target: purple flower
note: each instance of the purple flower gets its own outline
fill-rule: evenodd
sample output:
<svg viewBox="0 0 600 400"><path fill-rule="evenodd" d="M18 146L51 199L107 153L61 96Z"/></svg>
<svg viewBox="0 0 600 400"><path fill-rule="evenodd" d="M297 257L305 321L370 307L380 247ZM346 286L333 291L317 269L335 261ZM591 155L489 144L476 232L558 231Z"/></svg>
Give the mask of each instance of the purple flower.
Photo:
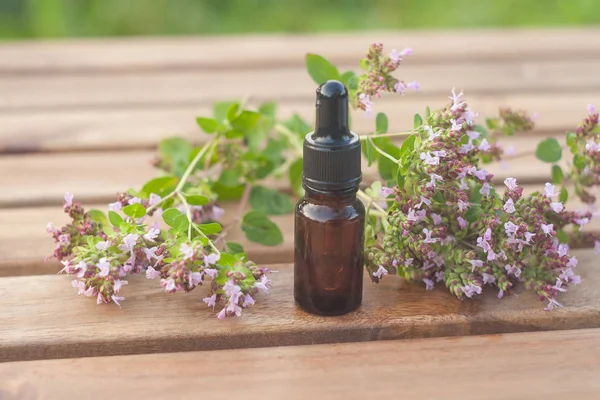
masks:
<svg viewBox="0 0 600 400"><path fill-rule="evenodd" d="M420 153L420 158L422 161L423 159L425 163L429 165L439 165L439 157L435 156L433 156L428 152L424 152Z"/></svg>
<svg viewBox="0 0 600 400"><path fill-rule="evenodd" d="M404 48L399 54L400 57L404 57L409 56L413 54L413 49L411 48Z"/></svg>
<svg viewBox="0 0 600 400"><path fill-rule="evenodd" d="M470 203L462 201L463 200L458 200L458 207L461 212L465 211L470 205Z"/></svg>
<svg viewBox="0 0 600 400"><path fill-rule="evenodd" d="M472 268L472 272L474 272L475 268L478 267L482 267L484 264L484 262L480 260L468 260L470 264L471 262Z"/></svg>
<svg viewBox="0 0 600 400"><path fill-rule="evenodd" d="M480 151L485 152L489 151L491 148L491 146L487 140L487 139L484 138L479 145L478 148Z"/></svg>
<svg viewBox="0 0 600 400"><path fill-rule="evenodd" d="M406 87L412 90L417 90L421 87L420 86L417 80L410 82L407 85L406 83Z"/></svg>
<svg viewBox="0 0 600 400"><path fill-rule="evenodd" d="M191 286L194 287L203 282L202 277L203 273L196 271L191 271L191 269L188 273L188 280Z"/></svg>
<svg viewBox="0 0 600 400"><path fill-rule="evenodd" d="M431 233L427 228L424 228L422 232L425 234L425 238L423 242L426 243L435 243L439 240L436 238L432 238L431 235L432 231Z"/></svg>
<svg viewBox="0 0 600 400"><path fill-rule="evenodd" d="M393 188L390 188L383 186L380 191L379 196L381 198L386 198L395 192Z"/></svg>
<svg viewBox="0 0 600 400"><path fill-rule="evenodd" d="M479 170L474 169L476 170L474 171L473 172L474 177L475 176L479 179L483 181L486 180L486 179L488 175L487 171L483 169Z"/></svg>
<svg viewBox="0 0 600 400"><path fill-rule="evenodd" d="M455 89L454 87L451 91L452 95L451 97L448 97L452 100L453 104L451 108L451 111L453 111L457 109L458 108L460 108L463 103L463 102L460 101L460 97L463 95L463 91L462 91L458 94L455 93Z"/></svg>
<svg viewBox="0 0 600 400"><path fill-rule="evenodd" d="M204 271L205 274L209 276L214 280L218 275L218 271L217 269L205 268Z"/></svg>
<svg viewBox="0 0 600 400"><path fill-rule="evenodd" d="M420 210L416 212L415 211L415 210L411 208L407 214L406 219L413 222L418 222L424 219L426 215L426 211L424 210Z"/></svg>
<svg viewBox="0 0 600 400"><path fill-rule="evenodd" d="M460 153L465 154L466 154L473 150L474 148L473 144L469 142L470 143L464 144L462 145L459 151Z"/></svg>
<svg viewBox="0 0 600 400"><path fill-rule="evenodd" d="M225 212L225 210L215 205L215 206L212 207L212 218L214 221L218 221L221 219Z"/></svg>
<svg viewBox="0 0 600 400"><path fill-rule="evenodd" d="M410 258L406 259L404 263L405 267L408 267L412 265L414 260L414 258Z"/></svg>
<svg viewBox="0 0 600 400"><path fill-rule="evenodd" d="M482 292L482 288L474 284L468 284L470 285L466 285L461 288L466 297L472 298L472 296L476 294L480 294Z"/></svg>
<svg viewBox="0 0 600 400"><path fill-rule="evenodd" d="M441 150L437 151L432 151L432 154L437 157L445 157L447 156L447 152L444 150Z"/></svg>
<svg viewBox="0 0 600 400"><path fill-rule="evenodd" d="M149 206L153 206L161 201L162 198L158 195L153 193L151 193L149 197L149 203L148 201Z"/></svg>
<svg viewBox="0 0 600 400"><path fill-rule="evenodd" d="M426 285L426 290L432 290L434 287L434 282L432 280L425 278L423 278L423 281Z"/></svg>
<svg viewBox="0 0 600 400"><path fill-rule="evenodd" d="M578 263L578 261L576 257L574 256L572 256L569 260L567 264L566 263L566 267L576 267Z"/></svg>
<svg viewBox="0 0 600 400"><path fill-rule="evenodd" d="M134 246L136 245L139 238L139 234L127 234L123 239L123 244L118 247L123 251L133 251Z"/></svg>
<svg viewBox="0 0 600 400"><path fill-rule="evenodd" d="M224 308L217 314L217 318L220 319L224 319L226 316L226 308Z"/></svg>
<svg viewBox="0 0 600 400"><path fill-rule="evenodd" d="M504 184L506 185L509 190L515 190L517 187L517 180L514 178L509 177L504 180Z"/></svg>
<svg viewBox="0 0 600 400"><path fill-rule="evenodd" d="M595 114L595 108L593 104L588 104L587 107L588 114L591 116L594 114Z"/></svg>
<svg viewBox="0 0 600 400"><path fill-rule="evenodd" d="M574 222L579 225L579 229L581 230L585 224L589 223L589 218L581 218L579 219L575 219Z"/></svg>
<svg viewBox="0 0 600 400"><path fill-rule="evenodd" d="M111 297L112 301L118 305L120 308L120 301L122 301L126 299L123 297L118 296L114 295L111 295Z"/></svg>
<svg viewBox="0 0 600 400"><path fill-rule="evenodd" d="M122 209L122 205L121 202L117 201L118 202L110 203L109 206L109 210L112 211L117 212L121 210Z"/></svg>
<svg viewBox="0 0 600 400"><path fill-rule="evenodd" d="M112 244L108 241L100 241L102 242L98 242L95 246L96 249L102 251L106 250L106 249L111 246L109 245Z"/></svg>
<svg viewBox="0 0 600 400"><path fill-rule="evenodd" d="M242 306L245 307L249 306L250 305L254 305L255 303L254 298L253 300L252 296L248 293L244 295L243 303Z"/></svg>
<svg viewBox="0 0 600 400"><path fill-rule="evenodd" d="M85 282L81 281L79 281L75 279L71 281L72 287L79 289L78 290L78 295L80 295L84 293L85 291Z"/></svg>
<svg viewBox="0 0 600 400"><path fill-rule="evenodd" d="M418 203L416 207L421 208L422 204L424 203L429 206L431 205L431 200L421 195L420 198L421 201Z"/></svg>
<svg viewBox="0 0 600 400"><path fill-rule="evenodd" d="M460 132L462 129L462 123L458 123L455 119L451 119L450 121L452 125L451 128L452 131Z"/></svg>
<svg viewBox="0 0 600 400"><path fill-rule="evenodd" d="M267 277L263 275L260 281L255 282L253 286L259 290L265 293L268 293L268 286L270 285L270 281Z"/></svg>
<svg viewBox="0 0 600 400"><path fill-rule="evenodd" d="M528 245L531 240L536 234L528 232L525 232L525 241Z"/></svg>
<svg viewBox="0 0 600 400"><path fill-rule="evenodd" d="M176 291L176 287L174 279L170 278L172 279L165 280L167 279L162 279L161 282L161 286L163 286L164 287L166 292Z"/></svg>
<svg viewBox="0 0 600 400"><path fill-rule="evenodd" d="M101 277L106 277L110 271L110 263L108 262L106 257L102 257L99 261L97 265L100 271L99 270L98 276Z"/></svg>
<svg viewBox="0 0 600 400"><path fill-rule="evenodd" d="M505 203L503 207L503 210L508 213L511 214L515 212L516 211L515 208L512 198L509 198Z"/></svg>
<svg viewBox="0 0 600 400"><path fill-rule="evenodd" d="M155 270L152 266L149 266L146 271L146 278L149 279L154 279L159 276L160 276L160 271Z"/></svg>
<svg viewBox="0 0 600 400"><path fill-rule="evenodd" d="M552 235L553 233L553 224L543 224L542 222L541 227L542 231L548 236Z"/></svg>
<svg viewBox="0 0 600 400"><path fill-rule="evenodd" d="M436 181L440 181L442 182L444 181L443 177L439 175L434 173L431 173L429 174L430 178L430 183L429 181L426 185L426 187L436 187Z"/></svg>
<svg viewBox="0 0 600 400"><path fill-rule="evenodd" d="M482 248L486 253L491 250L491 247L487 240L490 240L490 235L487 235L488 232L490 232L490 227L486 232L483 237L478 237L477 240L477 246Z"/></svg>
<svg viewBox="0 0 600 400"><path fill-rule="evenodd" d="M463 178L461 178L459 187L461 190L465 190L469 189L469 186L466 184L464 176Z"/></svg>
<svg viewBox="0 0 600 400"><path fill-rule="evenodd" d="M486 284L491 284L495 283L496 280L494 276L490 274L484 273L482 275L483 279L483 283Z"/></svg>
<svg viewBox="0 0 600 400"><path fill-rule="evenodd" d="M504 155L508 157L511 157L516 155L516 151L515 147L511 145L511 146L506 147L504 150Z"/></svg>
<svg viewBox="0 0 600 400"><path fill-rule="evenodd" d="M151 229L147 233L143 235L143 238L149 241L154 241L154 239L156 239L160 233L160 230L155 228L149 228Z"/></svg>
<svg viewBox="0 0 600 400"><path fill-rule="evenodd" d="M394 85L394 89L396 93L401 93L403 96L406 90L406 86L400 81L399 81Z"/></svg>
<svg viewBox="0 0 600 400"><path fill-rule="evenodd" d="M596 240L594 242L594 250L595 254L596 254L600 253L600 241Z"/></svg>
<svg viewBox="0 0 600 400"><path fill-rule="evenodd" d="M554 202L550 204L551 209L557 213L561 213L564 208L563 204L559 202Z"/></svg>
<svg viewBox="0 0 600 400"><path fill-rule="evenodd" d="M194 255L194 250L189 244L185 243L184 243L180 245L180 250L185 259L189 259L193 257Z"/></svg>
<svg viewBox="0 0 600 400"><path fill-rule="evenodd" d="M388 275L388 271L382 266L380 265L377 271L372 273L373 276L379 279L383 278L382 277L382 276L386 276Z"/></svg>
<svg viewBox="0 0 600 400"><path fill-rule="evenodd" d="M68 206L72 206L73 202L73 198L74 198L73 194L69 192L66 192L64 196L65 205Z"/></svg>
<svg viewBox="0 0 600 400"><path fill-rule="evenodd" d="M142 202L142 200L141 199L137 197L134 197L130 199L129 198L128 203L129 205L136 204L141 204Z"/></svg>
<svg viewBox="0 0 600 400"><path fill-rule="evenodd" d="M143 248L143 250L149 262L150 261L153 259L162 259L162 256L158 256L156 253L159 247L155 246L151 248Z"/></svg>
<svg viewBox="0 0 600 400"><path fill-rule="evenodd" d="M209 297L207 297L203 298L203 302L205 302L206 303L208 307L212 307L214 311L214 308L216 304L216 299L217 295L215 294L214 294Z"/></svg>
<svg viewBox="0 0 600 400"><path fill-rule="evenodd" d="M515 235L518 229L518 226L512 222L511 221L507 221L504 225L505 231L508 236L511 237Z"/></svg>
<svg viewBox="0 0 600 400"><path fill-rule="evenodd" d="M555 190L555 186L550 183L546 183L545 186L545 196L548 197L553 197L559 195L559 193L556 193Z"/></svg>
<svg viewBox="0 0 600 400"><path fill-rule="evenodd" d="M213 265L220 259L220 254L214 253L213 254L209 254L204 256L204 258L203 258L206 265L206 266Z"/></svg>
<svg viewBox="0 0 600 400"><path fill-rule="evenodd" d="M559 277L558 279L557 277L555 285L551 287L553 289L560 292L564 292L563 293L567 291L567 289L563 288L562 285L563 282L562 281Z"/></svg>
<svg viewBox="0 0 600 400"><path fill-rule="evenodd" d="M440 225L438 224L442 223L442 218L439 214L433 213L431 213L431 216L434 223L434 225Z"/></svg>
<svg viewBox="0 0 600 400"><path fill-rule="evenodd" d="M479 192L483 195L485 196L489 196L491 188L490 184L488 182L484 182L482 186L482 187Z"/></svg>
<svg viewBox="0 0 600 400"><path fill-rule="evenodd" d="M561 257L566 255L569 249L569 246L565 244L561 244L558 246L557 253L560 257Z"/></svg>
<svg viewBox="0 0 600 400"><path fill-rule="evenodd" d="M551 298L548 298L549 302L549 303L544 309L544 310L549 311L553 310L554 306L563 307L562 304L558 303L555 299Z"/></svg>
<svg viewBox="0 0 600 400"><path fill-rule="evenodd" d="M464 229L463 230L467 228L467 221L463 218L460 215L457 219L460 229Z"/></svg>
<svg viewBox="0 0 600 400"><path fill-rule="evenodd" d="M364 93L362 93L359 95L359 99L360 103L362 103L365 108L365 111L367 115L370 115L372 111L372 108L373 104L369 97L369 96Z"/></svg>
<svg viewBox="0 0 600 400"><path fill-rule="evenodd" d="M467 108L463 114L462 113L462 118L464 118L468 125L473 125L474 119L475 118L480 114L477 113L472 111L471 109Z"/></svg>
<svg viewBox="0 0 600 400"><path fill-rule="evenodd" d="M437 133L433 131L432 127L428 126L430 125L426 125L422 127L425 131L429 133L428 141L430 141L440 136L442 132L441 130L437 130L439 131Z"/></svg>
<svg viewBox="0 0 600 400"><path fill-rule="evenodd" d="M518 278L521 274L521 269L514 265L508 264L504 266L508 274L511 274Z"/></svg>
<svg viewBox="0 0 600 400"><path fill-rule="evenodd" d="M504 291L501 289L500 289L497 295L498 300L499 299L503 298L504 295Z"/></svg>
<svg viewBox="0 0 600 400"><path fill-rule="evenodd" d="M600 151L600 144L595 142L594 139L591 139L586 142L586 150L592 152L596 153ZM588 168L588 171L585 173L587 174L589 173L589 169L587 165L586 164L586 168Z"/></svg>
<svg viewBox="0 0 600 400"><path fill-rule="evenodd" d="M491 247L490 247L487 252L487 259L488 261L492 261L497 259L498 254L495 253Z"/></svg>

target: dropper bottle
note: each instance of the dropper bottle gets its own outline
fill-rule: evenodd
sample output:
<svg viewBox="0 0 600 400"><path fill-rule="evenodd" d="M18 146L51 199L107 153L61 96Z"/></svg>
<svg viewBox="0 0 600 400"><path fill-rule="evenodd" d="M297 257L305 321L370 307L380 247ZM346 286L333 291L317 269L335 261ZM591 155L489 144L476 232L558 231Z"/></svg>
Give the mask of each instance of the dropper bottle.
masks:
<svg viewBox="0 0 600 400"><path fill-rule="evenodd" d="M342 315L358 308L362 300L363 276L364 230L365 210L363 204L355 197L361 178L361 146L359 137L348 129L348 91L341 82L330 80L321 85L317 90L315 131L306 135L303 147L303 186L306 194L296 205L295 220L294 294L296 303L307 312L322 315Z"/></svg>

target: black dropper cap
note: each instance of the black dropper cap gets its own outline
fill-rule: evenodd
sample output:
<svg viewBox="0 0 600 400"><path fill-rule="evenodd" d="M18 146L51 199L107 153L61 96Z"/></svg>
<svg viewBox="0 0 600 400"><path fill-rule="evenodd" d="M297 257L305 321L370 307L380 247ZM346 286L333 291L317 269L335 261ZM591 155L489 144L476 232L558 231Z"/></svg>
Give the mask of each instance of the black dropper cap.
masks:
<svg viewBox="0 0 600 400"><path fill-rule="evenodd" d="M361 170L361 144L358 135L350 131L348 127L348 92L345 86L339 81L329 80L317 88L316 115L316 124L315 131L307 134L304 141L303 152L303 184L310 188L320 190L344 190L358 187L362 177Z"/></svg>
<svg viewBox="0 0 600 400"><path fill-rule="evenodd" d="M304 185L312 189L323 190L343 190L358 187L362 177L360 166L360 139L357 134L348 130L348 91L343 83L331 80L324 83L317 88L317 120L314 132L310 132L304 139L304 157L302 178Z"/></svg>

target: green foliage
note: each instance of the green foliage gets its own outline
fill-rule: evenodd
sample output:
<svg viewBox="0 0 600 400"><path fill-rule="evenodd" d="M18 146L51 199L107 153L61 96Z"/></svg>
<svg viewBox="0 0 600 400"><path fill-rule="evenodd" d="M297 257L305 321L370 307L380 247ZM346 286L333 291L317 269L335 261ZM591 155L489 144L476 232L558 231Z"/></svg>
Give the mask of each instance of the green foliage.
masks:
<svg viewBox="0 0 600 400"><path fill-rule="evenodd" d="M197 123L200 127L205 133L210 134L214 133L217 129L219 125L219 123L216 119L212 118L197 117L196 119Z"/></svg>
<svg viewBox="0 0 600 400"><path fill-rule="evenodd" d="M482 212L482 208L478 205L474 205L470 207L469 207L465 213L464 218L466 221L471 222L475 222L480 216Z"/></svg>
<svg viewBox="0 0 600 400"><path fill-rule="evenodd" d="M245 251L243 247L240 243L228 241L227 243L226 241L226 246L228 249L229 253L234 255L239 254L245 254Z"/></svg>
<svg viewBox="0 0 600 400"><path fill-rule="evenodd" d="M283 243L283 236L279 228L276 224L269 220L267 216L263 211L251 211L245 214L242 221L241 227L250 241L269 246L274 246Z"/></svg>
<svg viewBox="0 0 600 400"><path fill-rule="evenodd" d="M556 165L552 165L552 183L557 184L561 184L564 176L563 172L560 166Z"/></svg>
<svg viewBox="0 0 600 400"><path fill-rule="evenodd" d="M315 54L308 53L305 58L307 71L313 80L316 84L320 85L328 80L340 80L340 75L337 68L330 62L323 57Z"/></svg>
<svg viewBox="0 0 600 400"><path fill-rule="evenodd" d="M536 156L539 160L550 163L558 162L561 158L562 154L562 149L558 141L554 138L548 138L541 141L538 145L536 151Z"/></svg>
<svg viewBox="0 0 600 400"><path fill-rule="evenodd" d="M303 192L302 184L303 162L302 158L299 158L291 164L288 172L289 176L289 180L291 187L293 191L296 195L301 195Z"/></svg>
<svg viewBox="0 0 600 400"><path fill-rule="evenodd" d="M210 223L200 224L196 226L206 235L213 235L218 233L222 231L222 226L218 223L216 223L212 222L214 223Z"/></svg>
<svg viewBox="0 0 600 400"><path fill-rule="evenodd" d="M417 128L423 125L423 121L420 115L417 113L416 115L415 113L413 120L413 124L414 128Z"/></svg>
<svg viewBox="0 0 600 400"><path fill-rule="evenodd" d="M147 197L151 194L156 194L163 197L173 191L176 187L179 181L178 177L170 176L165 176L152 179L143 185L141 192L139 195L143 197Z"/></svg>
<svg viewBox="0 0 600 400"><path fill-rule="evenodd" d="M560 192L559 197L559 201L563 203L565 205L568 200L569 194L567 189L563 187Z"/></svg>
<svg viewBox="0 0 600 400"><path fill-rule="evenodd" d="M190 155L193 150L193 146L187 141L183 139L175 137L166 139L160 142L158 149L162 161L168 170L172 171L175 176L180 177L182 176L189 163Z"/></svg>
<svg viewBox="0 0 600 400"><path fill-rule="evenodd" d="M146 210L141 204L135 203L127 206L122 209L123 213L133 218L134 219L138 219L146 215Z"/></svg>
<svg viewBox="0 0 600 400"><path fill-rule="evenodd" d="M388 129L388 118L386 114L381 112L377 114L376 119L376 133L378 134L387 133Z"/></svg>
<svg viewBox="0 0 600 400"><path fill-rule="evenodd" d="M269 215L280 215L289 213L293 210L293 206L289 198L285 195L275 190L260 186L253 186L251 190L249 200L250 204L254 210L261 211Z"/></svg>
<svg viewBox="0 0 600 400"><path fill-rule="evenodd" d="M171 208L164 211L162 215L164 222L175 230L178 231L183 232L187 230L189 226L190 222L185 214L182 213L178 210L174 208Z"/></svg>
<svg viewBox="0 0 600 400"><path fill-rule="evenodd" d="M199 195L187 195L185 197L188 204L196 206L203 206L209 203L209 198L205 196Z"/></svg>
<svg viewBox="0 0 600 400"><path fill-rule="evenodd" d="M123 219L122 218L117 212L113 211L109 211L108 214L108 218L110 222L114 227L118 227L123 223Z"/></svg>
<svg viewBox="0 0 600 400"><path fill-rule="evenodd" d="M394 162L386 157L380 156L378 162L378 170L380 174L382 179L386 181L390 181L396 178L397 172L398 164ZM399 159L401 154L401 149L397 147L391 143L387 143L380 147L382 150L394 158Z"/></svg>

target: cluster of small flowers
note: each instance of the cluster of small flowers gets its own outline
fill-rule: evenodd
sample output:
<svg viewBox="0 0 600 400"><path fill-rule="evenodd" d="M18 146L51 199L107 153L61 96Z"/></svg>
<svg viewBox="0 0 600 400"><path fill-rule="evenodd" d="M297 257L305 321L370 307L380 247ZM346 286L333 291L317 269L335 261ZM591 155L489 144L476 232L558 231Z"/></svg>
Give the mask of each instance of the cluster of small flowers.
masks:
<svg viewBox="0 0 600 400"><path fill-rule="evenodd" d="M600 184L600 137L598 134L600 128L599 121L599 115L596 111L594 105L588 104L588 115L577 127L574 134L570 133L567 139L567 144L574 156L574 161L567 175L570 181L574 182L575 186L575 192L585 203L592 204L596 202L596 197L590 193L589 189Z"/></svg>
<svg viewBox="0 0 600 400"><path fill-rule="evenodd" d="M57 244L54 255L65 267L58 273L66 273L75 277L71 284L83 295L96 298L98 304L114 302L119 305L125 298L120 295L121 288L127 284L126 275L145 273L147 279L161 278L161 285L168 294L180 291L188 292L205 282L206 276L211 278L211 291L204 301L210 307L214 308L218 300L225 299L226 305L217 317L239 316L242 309L254 304L253 295L261 291L267 293L271 282L267 276L268 269L260 268L250 261L227 254L228 262L221 262L223 255L207 245L207 238L197 237L190 240L185 234L179 235L161 231L159 224L143 225L145 216L136 220L127 216L119 226L109 226L105 217L100 218L84 211L80 203L74 203L72 194L67 193L65 197L64 210L74 221L59 230L49 224L48 229ZM110 209L115 212L130 204L141 204L145 207L151 207L159 201L160 197L153 195L143 200L127 194L120 194L117 202L111 204ZM212 206L210 219L221 213L219 207ZM203 220L209 218L204 214L197 217Z"/></svg>
<svg viewBox="0 0 600 400"><path fill-rule="evenodd" d="M417 90L419 87L418 81L414 81L406 84L402 81L395 78L391 75L399 66L404 57L412 55L412 49L406 48L399 52L394 49L387 57L383 55L383 44L374 43L370 46L366 57L363 62L368 65L368 70L364 77L360 80L357 94L358 100L357 107L367 112L368 114L372 112L372 97L380 97L380 92L394 92L404 94L407 89Z"/></svg>
<svg viewBox="0 0 600 400"><path fill-rule="evenodd" d="M409 167L401 187L382 189L381 197L394 196L387 219L388 225L383 238L382 248L375 246L367 250L368 267L375 282L389 273L398 273L406 278L424 282L427 289L432 289L436 282L444 282L450 291L459 298L472 297L481 293L485 285L497 286L499 298L510 292L516 282L523 281L525 287L548 301L547 310L557 306L556 295L567 290L568 284L578 284L581 280L572 270L577 264L576 258L568 255L568 245L560 243L556 236L558 230L570 224L585 225L591 218L590 212L568 212L556 198L555 187L547 182L544 192L525 196L513 177L506 179L504 195L499 195L491 185L492 174L479 167L480 160L489 155L492 148L485 137L476 131L473 119L476 114L467 108L467 104L453 90L452 103L427 117L407 161ZM532 120L522 117L512 118L516 113L505 112L504 120L516 127L532 129Z"/></svg>

